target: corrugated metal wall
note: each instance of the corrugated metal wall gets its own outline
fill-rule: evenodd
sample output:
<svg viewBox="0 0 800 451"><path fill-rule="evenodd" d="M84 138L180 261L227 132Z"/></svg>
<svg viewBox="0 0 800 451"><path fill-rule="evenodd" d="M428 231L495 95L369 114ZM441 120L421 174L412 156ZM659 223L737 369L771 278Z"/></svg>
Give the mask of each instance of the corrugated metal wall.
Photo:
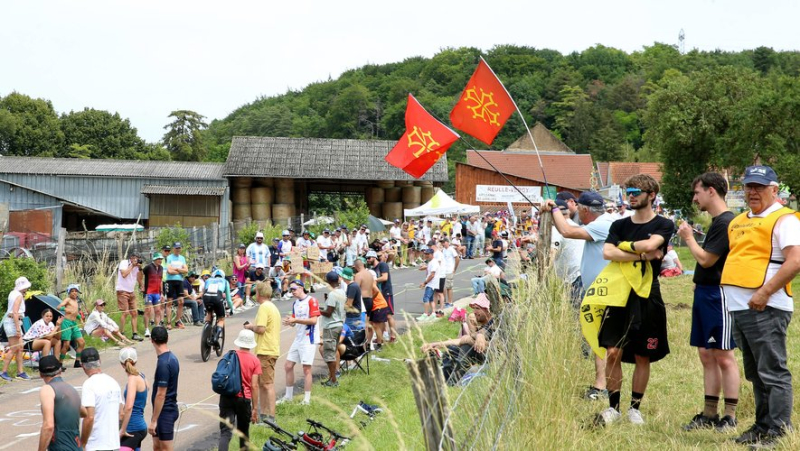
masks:
<svg viewBox="0 0 800 451"><path fill-rule="evenodd" d="M60 227L62 222L62 204L58 199L33 191L6 183L0 181L0 203L8 203L10 211L41 209L52 209L53 217L53 236L57 236Z"/></svg>

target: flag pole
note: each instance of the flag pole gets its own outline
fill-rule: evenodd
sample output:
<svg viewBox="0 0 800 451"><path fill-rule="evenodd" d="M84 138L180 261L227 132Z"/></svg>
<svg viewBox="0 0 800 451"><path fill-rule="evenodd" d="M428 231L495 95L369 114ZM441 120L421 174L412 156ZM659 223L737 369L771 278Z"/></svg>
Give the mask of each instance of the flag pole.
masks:
<svg viewBox="0 0 800 451"><path fill-rule="evenodd" d="M508 90L488 63L481 55L480 58L486 65L497 80L498 80L508 96L511 100L526 129L528 135L534 147L543 176L546 191L549 191L549 185L541 157L531 131L520 109Z"/></svg>

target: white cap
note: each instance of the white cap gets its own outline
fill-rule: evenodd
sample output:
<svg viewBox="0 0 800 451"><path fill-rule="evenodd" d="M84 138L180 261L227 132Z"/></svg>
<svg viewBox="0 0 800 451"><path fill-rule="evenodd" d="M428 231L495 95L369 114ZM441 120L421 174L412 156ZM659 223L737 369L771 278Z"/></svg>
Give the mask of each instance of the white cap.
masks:
<svg viewBox="0 0 800 451"><path fill-rule="evenodd" d="M252 349L256 347L256 343L254 333L253 331L244 329L239 332L238 338L234 341L234 345L238 347L248 349Z"/></svg>
<svg viewBox="0 0 800 451"><path fill-rule="evenodd" d="M289 230L283 230L282 234L283 236L290 235L290 234Z"/></svg>
<svg viewBox="0 0 800 451"><path fill-rule="evenodd" d="M17 278L15 282L15 290L19 291L20 290L27 289L31 287L31 283L30 282L26 277L22 276L22 277Z"/></svg>
<svg viewBox="0 0 800 451"><path fill-rule="evenodd" d="M262 269L266 268L266 265L263 263L257 263L255 266L256 270L257 269L261 268Z"/></svg>
<svg viewBox="0 0 800 451"><path fill-rule="evenodd" d="M136 363L138 359L137 353L135 349L131 347L128 347L121 349L119 355L119 360L123 365L126 361L130 360Z"/></svg>
<svg viewBox="0 0 800 451"><path fill-rule="evenodd" d="M255 236L255 238L264 238L264 236L262 232L258 232Z"/></svg>

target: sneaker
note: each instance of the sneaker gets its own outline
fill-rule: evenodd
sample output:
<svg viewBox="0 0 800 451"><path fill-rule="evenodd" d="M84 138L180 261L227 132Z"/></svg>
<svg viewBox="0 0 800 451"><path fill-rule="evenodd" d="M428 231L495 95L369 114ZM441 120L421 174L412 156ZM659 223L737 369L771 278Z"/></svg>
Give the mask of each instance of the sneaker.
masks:
<svg viewBox="0 0 800 451"><path fill-rule="evenodd" d="M305 406L309 405L312 403L309 401L304 400L300 402L300 405Z"/></svg>
<svg viewBox="0 0 800 451"><path fill-rule="evenodd" d="M338 380L336 381L331 381L330 379L326 381L321 384L326 387L335 388L339 386L339 384Z"/></svg>
<svg viewBox="0 0 800 451"><path fill-rule="evenodd" d="M706 416L702 413L696 414L689 423L683 426L683 431L688 431L700 429L709 429L714 427L718 424L719 420L719 416L710 417Z"/></svg>
<svg viewBox="0 0 800 451"><path fill-rule="evenodd" d="M639 409L631 408L627 412L627 416L630 423L637 425L643 425L645 422L641 413Z"/></svg>
<svg viewBox="0 0 800 451"><path fill-rule="evenodd" d="M381 352L382 350L382 344L376 344L374 350L376 352Z"/></svg>
<svg viewBox="0 0 800 451"><path fill-rule="evenodd" d="M185 327L181 321L177 321L175 324L175 327L178 329L185 329Z"/></svg>
<svg viewBox="0 0 800 451"><path fill-rule="evenodd" d="M233 310L233 313L236 314L240 313L244 311L244 308L242 307L238 307Z"/></svg>
<svg viewBox="0 0 800 451"><path fill-rule="evenodd" d="M612 407L608 407L596 415L594 420L594 424L598 426L606 426L617 421L621 418L621 413Z"/></svg>
<svg viewBox="0 0 800 451"><path fill-rule="evenodd" d="M245 307L250 308L252 308L256 306L255 302L254 302L251 300L247 300L245 303Z"/></svg>
<svg viewBox="0 0 800 451"><path fill-rule="evenodd" d="M135 340L140 342L144 340L145 339L138 334L139 333L134 333L132 336L132 340Z"/></svg>
<svg viewBox="0 0 800 451"><path fill-rule="evenodd" d="M278 405L286 403L289 403L293 400L290 398L288 398L284 396L285 397L282 397L276 401L276 405Z"/></svg>
<svg viewBox="0 0 800 451"><path fill-rule="evenodd" d="M25 373L24 372L17 374L17 378L25 380L30 380L31 378Z"/></svg>
<svg viewBox="0 0 800 451"><path fill-rule="evenodd" d="M73 368L82 368L82 365L79 359L76 359L73 365Z"/></svg>
<svg viewBox="0 0 800 451"><path fill-rule="evenodd" d="M201 321L197 321L193 323L193 325L199 327L201 327L205 324Z"/></svg>
<svg viewBox="0 0 800 451"><path fill-rule="evenodd" d="M735 430L737 426L737 422L736 418L729 415L725 415L718 421L714 427L717 432L721 432L723 433Z"/></svg>
<svg viewBox="0 0 800 451"><path fill-rule="evenodd" d="M449 303L445 303L445 308L453 308L455 304L447 302Z"/></svg>
<svg viewBox="0 0 800 451"><path fill-rule="evenodd" d="M735 444L751 445L756 444L760 442L762 438L766 437L767 433L766 431L756 424L753 425L741 435L734 440Z"/></svg>
<svg viewBox="0 0 800 451"><path fill-rule="evenodd" d="M259 420L260 418L260 422L265 423L275 423L275 417L270 416L265 414L261 414Z"/></svg>
<svg viewBox="0 0 800 451"><path fill-rule="evenodd" d="M442 310L438 310L437 312L436 310L436 317L439 318L444 316L444 312Z"/></svg>
<svg viewBox="0 0 800 451"><path fill-rule="evenodd" d="M6 381L9 382L13 381L13 379L7 372L3 372L1 373L0 374L0 378L1 378Z"/></svg>
<svg viewBox="0 0 800 451"><path fill-rule="evenodd" d="M145 338L149 338L151 336L150 329L151 328L146 328L144 335Z"/></svg>
<svg viewBox="0 0 800 451"><path fill-rule="evenodd" d="M749 449L772 449L778 445L778 441L786 434L781 430L777 430L771 429L764 434L763 434L758 443L752 444Z"/></svg>
<svg viewBox="0 0 800 451"><path fill-rule="evenodd" d="M421 322L423 322L427 320L428 319L428 315L426 314L422 314L416 318L416 321Z"/></svg>
<svg viewBox="0 0 800 451"><path fill-rule="evenodd" d="M608 393L607 389L599 389L591 385L584 395L584 399L589 400L599 400L608 398Z"/></svg>

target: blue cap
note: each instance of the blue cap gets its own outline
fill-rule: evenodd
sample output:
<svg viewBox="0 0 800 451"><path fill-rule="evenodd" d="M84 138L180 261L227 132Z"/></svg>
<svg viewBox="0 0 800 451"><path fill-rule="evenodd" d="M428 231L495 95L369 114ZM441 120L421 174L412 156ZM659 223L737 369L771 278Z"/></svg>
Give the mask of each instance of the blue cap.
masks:
<svg viewBox="0 0 800 451"><path fill-rule="evenodd" d="M583 191L576 202L581 205L593 207L604 206L605 203L602 197L599 193L590 191Z"/></svg>
<svg viewBox="0 0 800 451"><path fill-rule="evenodd" d="M561 199L556 199L555 202L556 206L563 211L568 209L567 202Z"/></svg>
<svg viewBox="0 0 800 451"><path fill-rule="evenodd" d="M774 170L768 166L751 166L746 168L742 183L745 184L753 183L763 185L771 185L778 186L778 177Z"/></svg>
<svg viewBox="0 0 800 451"><path fill-rule="evenodd" d="M558 199L566 201L572 199L570 200L574 200L577 198L571 192L564 191L557 193L556 199Z"/></svg>

